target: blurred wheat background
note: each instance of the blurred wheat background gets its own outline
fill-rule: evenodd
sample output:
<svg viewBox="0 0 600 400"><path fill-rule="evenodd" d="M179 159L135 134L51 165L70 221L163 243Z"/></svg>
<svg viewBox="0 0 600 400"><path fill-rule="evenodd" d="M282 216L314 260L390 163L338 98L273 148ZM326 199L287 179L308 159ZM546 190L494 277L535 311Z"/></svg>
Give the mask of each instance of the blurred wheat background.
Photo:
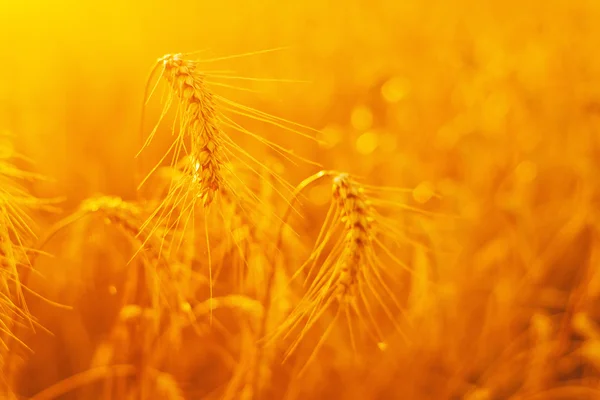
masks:
<svg viewBox="0 0 600 400"><path fill-rule="evenodd" d="M600 4L591 0L422 2L411 0L282 2L278 1L84 1L2 0L0 6L0 130L31 163L15 162L20 168L46 176L24 186L35 199L59 199L50 210L32 210L32 230L41 238L60 220L84 207L106 213L105 217L78 220L49 239L33 264L35 273L24 267L18 272L36 294L25 292L26 307L38 325L17 324L18 341L7 341L5 358L15 363L1 371L10 384L3 398L38 399L600 399L600 81ZM409 188L401 202L391 189L379 191L395 206L385 218L387 235L406 235L384 242L395 254L381 253L390 288L380 293L380 305L398 303L373 314L385 337L356 344L349 332L370 331L368 317L357 318L353 329L329 312L315 323L289 358L284 357L294 337L274 334L309 289L291 277L310 256L332 201L332 180L322 179L302 192L301 207L286 220L291 225L278 249L273 249L292 190L274 190L262 167L275 169L293 188L321 168L301 161L294 165L259 142L227 129L233 140L259 160L259 178L245 181L268 208L267 215L246 224L247 261L211 246L216 298L229 301L185 323L174 317L210 302L204 235L215 243L234 231L235 213L201 217L195 237L184 230L183 257L166 262L170 275L157 278L166 288L178 264L191 266L170 293L179 300L164 301L156 324L146 321L144 311L157 312L150 298L128 303L125 298L131 277L133 246L117 228L115 210L162 196L158 178L137 191L137 185L169 147L175 110L160 124L153 145L135 158L162 111L159 93L147 104L141 123L145 87L151 67L165 54L195 52L198 60L280 48L275 51L201 64L205 67L259 80L227 80L213 92L236 102L315 129L316 142L254 118L241 119L245 128L329 169L349 173L370 187ZM239 263L266 269L239 288L231 271ZM176 335L164 334L145 339L165 326L178 326ZM62 382L77 382L69 390L46 391ZM93 203L99 195L114 196L112 203ZM277 270L278 284L268 286L269 272ZM410 272L389 260L399 257ZM169 309L174 301L185 311Z"/></svg>

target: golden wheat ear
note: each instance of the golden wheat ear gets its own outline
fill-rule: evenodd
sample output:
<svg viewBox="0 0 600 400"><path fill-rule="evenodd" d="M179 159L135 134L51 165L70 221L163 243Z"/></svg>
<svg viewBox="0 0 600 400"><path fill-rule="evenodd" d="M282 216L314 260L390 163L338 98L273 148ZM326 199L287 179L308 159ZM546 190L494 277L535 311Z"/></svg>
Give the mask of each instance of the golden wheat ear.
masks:
<svg viewBox="0 0 600 400"><path fill-rule="evenodd" d="M229 159L234 159L247 164L250 169L252 164L265 166L232 140L230 134L225 133L224 127L250 137L290 161L295 160L315 165L317 164L297 154L292 150L286 149L245 128L227 114L250 118L288 131L318 142L314 134L319 132L308 127L237 103L215 93L208 85L224 85L217 82L211 82L211 77L222 78L235 78L229 74L207 73L201 67L201 63L225 60L270 52L278 49L267 50L217 58L212 60L195 60L189 58L190 54L168 54L160 58L153 67L146 84L144 103L146 104L160 82L165 80L169 89L160 117L154 128L145 140L142 150L148 146L153 139L162 120L172 106L176 104L177 112L173 133L176 137L168 150L139 186L143 185L148 178L165 160L169 153L173 152L172 165L178 162L182 153L193 156L199 163L198 169L201 173L203 190L202 197L206 207L210 204L223 183L219 171L221 165ZM160 65L161 71L154 85L150 83Z"/></svg>
<svg viewBox="0 0 600 400"><path fill-rule="evenodd" d="M366 187L350 174L333 171L322 171L302 181L294 193L293 203L299 195L311 185L325 177L331 178L332 192L332 201L313 249L308 259L293 275L293 280L304 273L306 289L303 296L284 323L266 338L269 342L287 339L294 331L299 332L285 353L285 360L295 352L302 340L320 319L331 312L329 321L301 371L307 367L324 344L334 325L341 317L345 318L353 351L357 349L358 332L381 348L385 346L386 339L394 331L400 333L405 340L409 340L406 331L409 320L405 311L406 296L398 296L400 272L415 273L391 247L396 241L395 237L401 226L399 220L395 225L395 229L388 229L395 224L391 218L384 219L375 206L380 203L374 193L376 186ZM396 192L409 194L412 189L381 188L380 193ZM289 217L290 209L284 215L284 221ZM280 245L282 225L278 241Z"/></svg>

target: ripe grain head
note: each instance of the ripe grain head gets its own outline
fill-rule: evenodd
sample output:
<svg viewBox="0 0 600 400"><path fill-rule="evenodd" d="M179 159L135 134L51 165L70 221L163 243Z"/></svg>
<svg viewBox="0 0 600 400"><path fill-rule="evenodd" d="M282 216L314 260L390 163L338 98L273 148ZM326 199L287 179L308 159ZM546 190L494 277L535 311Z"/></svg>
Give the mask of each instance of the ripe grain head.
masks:
<svg viewBox="0 0 600 400"><path fill-rule="evenodd" d="M325 343L327 336L333 332L334 326L343 317L347 325L351 346L356 352L358 342L375 344L384 342L390 334L389 328L400 333L406 340L405 329L399 321L407 322L404 312L405 295L399 300L397 290L402 285L397 281L400 271L413 272L388 243L395 243L394 236L400 227L388 226L389 222L379 212L375 206L378 200L374 193L374 187L365 186L350 174L331 171L324 171L305 180L299 187L303 189L324 177L332 177L332 201L312 252L307 260L294 274L293 279L304 275L306 288L304 294L285 322L270 336L272 340L285 339L293 332L297 333L286 353L286 358L295 352L301 341L321 319L325 326L304 368L306 368L317 352ZM396 189L403 192L407 189Z"/></svg>

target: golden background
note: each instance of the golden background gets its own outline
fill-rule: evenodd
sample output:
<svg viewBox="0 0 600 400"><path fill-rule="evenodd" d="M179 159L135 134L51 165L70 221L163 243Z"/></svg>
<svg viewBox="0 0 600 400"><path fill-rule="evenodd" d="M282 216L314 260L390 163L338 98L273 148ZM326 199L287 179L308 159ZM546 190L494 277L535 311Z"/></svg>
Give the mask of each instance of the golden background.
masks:
<svg viewBox="0 0 600 400"><path fill-rule="evenodd" d="M241 103L320 130L321 146L272 126L250 125L262 135L328 168L354 173L377 185L409 187L431 186L443 196L438 209L461 216L453 226L431 224L431 229L446 247L437 257L439 287L416 300L423 316L416 319L416 341L381 360L356 368L345 365L346 358L332 350L318 357L322 369L296 382L305 398L376 399L600 399L600 330L594 327L599 315L600 211L600 4L593 1L364 1L115 1L0 1L0 130L13 134L17 148L35 162L34 169L50 179L29 187L37 197L65 197L60 208L69 213L84 199L99 193L135 200L139 164L146 171L169 141L168 123L159 132L159 144L136 161L134 157L141 147L140 127L144 88L153 62L166 53L198 51L201 59L286 47L278 51L210 63L211 69L231 69L241 76L275 79L239 83L251 92L225 88L218 92ZM61 310L31 299L31 311L53 335L40 331L27 339L33 350L18 381L17 392L29 396L87 367L96 342L110 326L116 305L101 297L109 272L96 270L115 262L113 256L96 254L95 260L45 259L35 289L51 299L76 306L74 311ZM212 378L193 378L209 370L187 371L186 398L206 398ZM314 207L303 224L305 246L311 247L327 209ZM291 166L282 161L284 177L294 185L318 169L309 165ZM144 125L146 135L161 110L158 100L148 104ZM309 196L317 206L327 203L329 191L314 189ZM276 375L268 384L285 389L295 378ZM37 216L40 234L58 216ZM75 392L60 399L96 398L88 393ZM263 146L254 142L245 149L260 153ZM283 389L273 391L272 398L283 398ZM60 252L57 243L47 251Z"/></svg>

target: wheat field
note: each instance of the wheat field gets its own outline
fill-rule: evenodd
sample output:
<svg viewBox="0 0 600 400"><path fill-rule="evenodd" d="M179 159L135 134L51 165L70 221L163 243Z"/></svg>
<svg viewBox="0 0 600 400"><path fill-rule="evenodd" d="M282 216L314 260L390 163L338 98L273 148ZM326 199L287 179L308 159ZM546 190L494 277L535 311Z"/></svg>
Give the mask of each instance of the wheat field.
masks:
<svg viewBox="0 0 600 400"><path fill-rule="evenodd" d="M138 1L0 0L0 400L179 400L356 399L575 400L600 399L600 58L600 3L591 0L422 2L409 0L303 2L208 0Z"/></svg>

